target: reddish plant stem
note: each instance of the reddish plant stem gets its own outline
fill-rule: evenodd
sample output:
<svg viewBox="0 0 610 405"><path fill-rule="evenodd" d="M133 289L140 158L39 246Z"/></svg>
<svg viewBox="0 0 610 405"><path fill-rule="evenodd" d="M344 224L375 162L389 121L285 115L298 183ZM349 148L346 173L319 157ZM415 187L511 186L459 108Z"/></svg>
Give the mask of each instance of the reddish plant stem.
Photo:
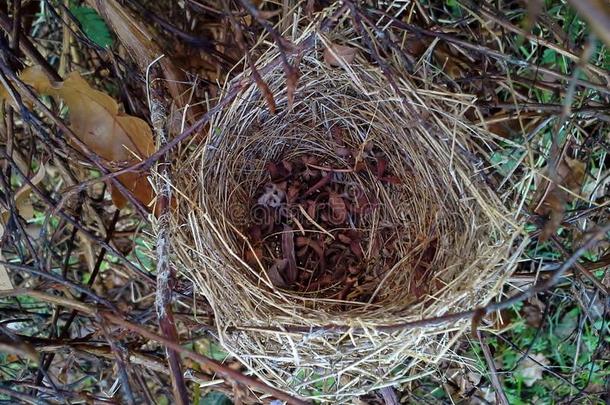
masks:
<svg viewBox="0 0 610 405"><path fill-rule="evenodd" d="M496 392L496 398L499 404L504 405L509 405L509 402L503 388L502 384L500 380L495 366L495 362L488 344L486 340L485 340L481 331L477 331L477 336L487 363L489 370L490 379L494 388Z"/></svg>

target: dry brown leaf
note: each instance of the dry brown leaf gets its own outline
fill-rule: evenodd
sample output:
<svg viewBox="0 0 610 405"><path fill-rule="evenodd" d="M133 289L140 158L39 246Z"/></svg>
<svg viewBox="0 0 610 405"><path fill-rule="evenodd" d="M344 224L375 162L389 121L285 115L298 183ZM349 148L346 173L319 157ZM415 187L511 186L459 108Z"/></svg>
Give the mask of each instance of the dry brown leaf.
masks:
<svg viewBox="0 0 610 405"><path fill-rule="evenodd" d="M294 100L295 94L297 88L299 77L298 71L296 68L292 68L288 74L286 78L287 94L287 106L289 110L291 109L294 104Z"/></svg>
<svg viewBox="0 0 610 405"><path fill-rule="evenodd" d="M288 266L288 259L277 259L273 265L267 270L267 273L271 282L275 286L284 288L288 286L282 275L285 271Z"/></svg>
<svg viewBox="0 0 610 405"><path fill-rule="evenodd" d="M534 199L534 213L541 215L548 216L548 219L542 230L539 239L543 241L547 240L560 226L565 214L566 204L574 199L572 193L578 193L585 177L586 164L578 160L565 157L560 162L557 167L556 173L557 183L543 180ZM548 169L546 172L548 178Z"/></svg>
<svg viewBox="0 0 610 405"><path fill-rule="evenodd" d="M536 381L542 379L542 373L545 367L549 364L549 361L542 353L529 356L523 361L518 365L517 372L523 379L524 384L528 387L533 386Z"/></svg>
<svg viewBox="0 0 610 405"><path fill-rule="evenodd" d="M286 261L287 259L287 268L283 278L287 283L291 284L298 279L298 271L296 262L294 242L294 236L293 231L291 227L287 225L284 226L284 231L282 235L282 253Z"/></svg>
<svg viewBox="0 0 610 405"><path fill-rule="evenodd" d="M39 93L48 95L62 100L69 107L69 118L71 128L83 143L91 150L108 161L118 163L132 163L150 156L154 151L155 147L151 130L148 124L140 118L120 113L117 102L105 93L94 89L82 78L78 72L73 72L62 82L52 84L39 66L26 68L20 76L21 80L36 89ZM149 204L154 196L145 173L127 173L116 178L134 194L135 198L145 205ZM122 208L126 202L125 197L113 189L113 201L117 207ZM0 91L0 101L7 95Z"/></svg>
<svg viewBox="0 0 610 405"><path fill-rule="evenodd" d="M338 67L344 64L350 65L354 60L357 54L357 49L349 46L333 44L329 47L325 48L324 53L324 60L327 65L331 67Z"/></svg>
<svg viewBox="0 0 610 405"><path fill-rule="evenodd" d="M342 197L338 194L332 191L329 196L329 204L331 211L330 222L336 225L344 223L347 219L347 208L345 203Z"/></svg>
<svg viewBox="0 0 610 405"><path fill-rule="evenodd" d="M517 135L521 135L525 131L529 130L538 122L537 117L527 117L527 114L522 114L521 120L504 111L500 111L490 117L486 118L488 131L505 138L511 138Z"/></svg>
<svg viewBox="0 0 610 405"><path fill-rule="evenodd" d="M438 43L434 50L433 54L437 62L443 69L446 74L454 80L463 76L465 71L469 70L469 65L453 52L450 47L442 43Z"/></svg>

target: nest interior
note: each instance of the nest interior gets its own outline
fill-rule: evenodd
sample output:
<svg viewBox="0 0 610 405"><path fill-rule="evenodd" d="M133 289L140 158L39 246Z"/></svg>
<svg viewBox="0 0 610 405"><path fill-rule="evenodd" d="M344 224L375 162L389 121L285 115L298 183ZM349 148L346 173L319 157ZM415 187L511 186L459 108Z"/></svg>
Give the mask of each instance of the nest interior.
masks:
<svg viewBox="0 0 610 405"><path fill-rule="evenodd" d="M333 398L361 393L382 385L414 378L416 364L449 356L451 343L467 323L461 322L387 332L379 327L442 315L483 305L496 295L518 256L513 246L515 237L507 212L478 172L482 165L476 154L490 140L462 116L473 100L466 95L458 97L402 74L392 89L383 73L361 54L354 63L333 69L324 63L322 50L329 43L320 33L319 46L303 55L299 63L300 76L292 107L288 108L285 77L280 63L263 75L279 109L271 115L264 97L254 84L212 118L207 140L183 152L177 177L178 207L173 219L177 236L174 241L175 265L188 276L213 307L220 342L264 381L302 395L323 391ZM360 216L351 212L332 229L320 226L320 218L302 215L299 199L290 203L284 196L278 204L300 214L285 218L268 233L281 240L283 232L329 241L350 230L358 232L362 256L356 265L360 268L349 294L336 295L346 287L339 259L329 269L342 276L321 288L290 288L273 281L269 270L282 251L259 250L248 231L256 220L253 210L266 186L273 183L269 162L300 162L314 157L320 177L329 175L338 193L351 189L362 190L372 208ZM386 181L376 168L381 158L396 181ZM259 62L260 67L276 62L277 51L270 51ZM311 276L314 271L299 261L299 271ZM370 162L363 170L353 170L358 161ZM325 331L326 324L338 328Z"/></svg>

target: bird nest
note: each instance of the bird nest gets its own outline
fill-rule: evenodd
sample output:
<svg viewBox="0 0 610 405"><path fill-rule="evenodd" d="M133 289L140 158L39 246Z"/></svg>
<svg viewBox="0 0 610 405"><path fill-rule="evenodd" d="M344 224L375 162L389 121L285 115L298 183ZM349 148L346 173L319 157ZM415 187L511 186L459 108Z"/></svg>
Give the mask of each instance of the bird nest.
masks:
<svg viewBox="0 0 610 405"><path fill-rule="evenodd" d="M449 356L451 345L468 325L466 321L438 321L419 327L401 328L402 324L482 307L497 295L515 263L514 232L507 212L479 171L484 167L476 152L487 141L485 133L462 118L474 99L451 93L403 73L389 79L362 48L355 60L330 66L323 52L335 53L329 38L311 28L296 43L314 35L316 45L298 58L299 78L292 105L278 49L269 49L256 64L278 108L272 114L262 88L253 83L211 117L208 136L181 152L176 169L177 208L172 219L175 228L174 263L188 277L213 308L218 336L223 346L262 380L293 393L336 401L383 386L416 378L424 365ZM247 82L252 72L247 70L226 86Z"/></svg>

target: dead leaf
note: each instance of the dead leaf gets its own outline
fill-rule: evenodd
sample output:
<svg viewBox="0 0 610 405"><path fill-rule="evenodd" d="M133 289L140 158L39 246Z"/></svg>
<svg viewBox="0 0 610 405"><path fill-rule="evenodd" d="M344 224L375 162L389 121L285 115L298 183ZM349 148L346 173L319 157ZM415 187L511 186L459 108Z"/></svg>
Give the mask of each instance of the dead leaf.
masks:
<svg viewBox="0 0 610 405"><path fill-rule="evenodd" d="M534 201L534 213L541 215L548 216L548 219L542 230L539 239L541 241L546 241L549 237L555 233L560 226L565 214L566 204L573 200L573 195L570 193L578 193L585 177L586 164L580 161L565 156L558 165L556 170L557 184L544 179L538 188ZM545 175L548 177L548 168Z"/></svg>
<svg viewBox="0 0 610 405"><path fill-rule="evenodd" d="M533 386L536 381L542 379L542 374L544 367L549 364L549 360L542 354L535 354L535 355L526 357L519 365L516 371L523 379L524 384L529 387Z"/></svg>
<svg viewBox="0 0 610 405"><path fill-rule="evenodd" d="M289 110L291 109L294 104L294 100L299 78L298 69L292 66L287 73L286 77L287 97L287 106Z"/></svg>
<svg viewBox="0 0 610 405"><path fill-rule="evenodd" d="M331 192L329 198L329 204L331 211L330 222L336 225L344 223L347 219L347 208L345 203L342 197L338 193Z"/></svg>
<svg viewBox="0 0 610 405"><path fill-rule="evenodd" d="M61 100L68 106L70 125L78 138L91 150L108 161L118 163L133 163L147 157L154 152L155 148L151 129L147 123L140 118L120 113L118 104L112 97L100 91L94 89L82 78L78 72L72 72L63 82L52 83L39 66L25 68L20 77L23 81L37 90L40 94L48 95ZM152 189L148 182L146 173L127 173L116 177L126 188L134 194L135 198L145 205L149 205L154 196ZM126 203L125 197L113 189L112 195L115 205L120 208L124 207ZM0 101L7 96L4 89L0 89Z"/></svg>
<svg viewBox="0 0 610 405"><path fill-rule="evenodd" d="M473 371L462 365L456 365L448 368L445 375L453 384L447 384L447 388L449 388L449 393L451 397L456 399L461 398L468 398L481 381L482 375L474 371Z"/></svg>
<svg viewBox="0 0 610 405"><path fill-rule="evenodd" d="M292 284L297 280L298 276L298 271L296 262L294 242L294 235L290 226L284 225L284 230L282 234L282 253L284 257L287 261L287 267L284 279L288 284Z"/></svg>
<svg viewBox="0 0 610 405"><path fill-rule="evenodd" d="M275 286L284 288L288 286L282 275L285 271L288 266L288 259L279 259L266 271L272 284Z"/></svg>
<svg viewBox="0 0 610 405"><path fill-rule="evenodd" d="M31 188L30 184L26 183L16 191L14 195L15 205L21 217L27 220L32 218L34 215L34 208L33 208L30 196L31 192ZM46 168L44 164L41 164L35 175L29 179L30 183L35 186L39 184L46 176ZM2 223L7 223L9 211L2 209L0 209L0 214ZM27 167L20 167L21 171L25 173L28 171Z"/></svg>
<svg viewBox="0 0 610 405"><path fill-rule="evenodd" d="M433 54L437 62L443 69L443 70L450 78L455 79L462 77L465 71L469 71L469 65L452 50L452 48L445 44L439 42L435 47Z"/></svg>
<svg viewBox="0 0 610 405"><path fill-rule="evenodd" d="M525 319L527 325L534 328L538 328L541 326L543 319L543 314L537 306L529 304L530 303L526 302L521 310L521 313Z"/></svg>
<svg viewBox="0 0 610 405"><path fill-rule="evenodd" d="M339 67L343 65L347 65L352 64L357 54L358 49L348 46L334 44L332 44L328 47L324 49L324 62L330 67Z"/></svg>

